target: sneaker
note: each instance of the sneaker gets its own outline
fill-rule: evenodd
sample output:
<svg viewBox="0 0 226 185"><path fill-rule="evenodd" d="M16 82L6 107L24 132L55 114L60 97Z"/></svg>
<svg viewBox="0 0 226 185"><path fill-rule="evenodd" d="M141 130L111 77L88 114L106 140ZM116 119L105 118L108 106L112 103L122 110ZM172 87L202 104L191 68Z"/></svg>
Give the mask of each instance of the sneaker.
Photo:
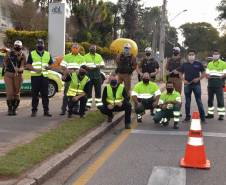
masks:
<svg viewBox="0 0 226 185"><path fill-rule="evenodd" d="M66 114L66 111L63 111L59 114L62 116Z"/></svg>
<svg viewBox="0 0 226 185"><path fill-rule="evenodd" d="M137 115L137 122L140 123L142 122L142 116L141 115Z"/></svg>
<svg viewBox="0 0 226 185"><path fill-rule="evenodd" d="M129 124L125 124L125 129L131 129L131 125Z"/></svg>
<svg viewBox="0 0 226 185"><path fill-rule="evenodd" d="M44 115L46 117L52 117L52 116L49 112L45 112Z"/></svg>
<svg viewBox="0 0 226 185"><path fill-rule="evenodd" d="M213 119L214 117L214 115L208 114L207 113L206 119Z"/></svg>
<svg viewBox="0 0 226 185"><path fill-rule="evenodd" d="M36 117L37 116L37 112L36 111L32 111L31 116L32 117Z"/></svg>
<svg viewBox="0 0 226 185"><path fill-rule="evenodd" d="M222 115L220 115L218 119L219 121L223 121L224 120L224 116Z"/></svg>
<svg viewBox="0 0 226 185"><path fill-rule="evenodd" d="M191 118L186 116L184 120L182 121L184 122L188 122L192 119Z"/></svg>

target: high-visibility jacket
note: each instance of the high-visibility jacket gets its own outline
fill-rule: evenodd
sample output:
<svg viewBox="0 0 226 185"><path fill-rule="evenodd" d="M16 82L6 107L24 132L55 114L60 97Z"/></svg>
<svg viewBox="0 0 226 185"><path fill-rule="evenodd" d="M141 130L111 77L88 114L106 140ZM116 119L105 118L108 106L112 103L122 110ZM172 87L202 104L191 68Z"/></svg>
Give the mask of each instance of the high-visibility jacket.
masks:
<svg viewBox="0 0 226 185"><path fill-rule="evenodd" d="M79 54L75 55L71 53L68 54L66 54L63 59L60 65L68 69L76 69L81 67L79 66L85 65L84 55L83 57L82 55L78 53Z"/></svg>
<svg viewBox="0 0 226 185"><path fill-rule="evenodd" d="M84 91L85 85L89 82L89 78L87 76L83 76L85 77L80 81L78 78L78 76L76 72L75 72L71 74L71 80L67 94L67 96L76 96L82 94Z"/></svg>
<svg viewBox="0 0 226 185"><path fill-rule="evenodd" d="M124 86L121 84L119 85L116 91L116 93L115 97L114 97L112 88L110 84L108 84L107 87L107 97L106 101L110 104L113 104L122 102L124 99L123 94Z"/></svg>
<svg viewBox="0 0 226 185"><path fill-rule="evenodd" d="M131 94L133 95L131 96L137 96L137 98L146 99L152 98L153 96L157 96L161 94L161 93L160 89L156 83L150 81L148 84L144 84L142 80L141 82L138 82L134 87Z"/></svg>
<svg viewBox="0 0 226 185"><path fill-rule="evenodd" d="M174 101L181 102L181 97L180 93L174 90L172 93L172 94L167 93L167 91L163 92L160 96L159 103L157 104L163 104L170 101Z"/></svg>
<svg viewBox="0 0 226 185"><path fill-rule="evenodd" d="M219 59L218 61L211 61L208 65L206 71L207 75L208 73L210 77L208 80L208 87L223 87L224 85L224 80L219 77L221 77L226 74L226 62L223 61Z"/></svg>
<svg viewBox="0 0 226 185"><path fill-rule="evenodd" d="M34 50L31 53L32 61L33 59L32 65L34 69L38 69L42 71L40 73L34 72L36 71L31 71L31 76L39 76L43 75L45 77L49 76L48 75L48 70L44 69L49 65L49 62L51 57L49 52L48 51L44 51L43 56L41 56L36 52L38 51Z"/></svg>

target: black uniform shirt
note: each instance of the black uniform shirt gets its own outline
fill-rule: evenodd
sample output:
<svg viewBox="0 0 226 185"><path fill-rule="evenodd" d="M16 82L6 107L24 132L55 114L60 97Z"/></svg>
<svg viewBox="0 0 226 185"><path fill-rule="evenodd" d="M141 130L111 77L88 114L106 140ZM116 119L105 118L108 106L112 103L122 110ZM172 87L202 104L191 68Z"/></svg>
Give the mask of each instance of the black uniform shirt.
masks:
<svg viewBox="0 0 226 185"><path fill-rule="evenodd" d="M107 87L105 87L103 91L102 98L102 102L104 105L108 105L109 103L107 101ZM125 89L124 87L123 90L122 95L124 99L123 102L128 102L129 100L129 98ZM116 92L119 86L119 83L118 86L114 88L112 88L114 98L115 96L116 98Z"/></svg>

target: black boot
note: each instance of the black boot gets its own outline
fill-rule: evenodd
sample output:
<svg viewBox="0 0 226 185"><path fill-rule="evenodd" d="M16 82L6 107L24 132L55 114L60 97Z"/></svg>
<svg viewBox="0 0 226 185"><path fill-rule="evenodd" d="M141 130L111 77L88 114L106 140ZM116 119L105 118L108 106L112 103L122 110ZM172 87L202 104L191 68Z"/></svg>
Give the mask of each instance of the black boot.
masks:
<svg viewBox="0 0 226 185"><path fill-rule="evenodd" d="M175 129L179 129L178 122L174 122L174 124L173 128Z"/></svg>
<svg viewBox="0 0 226 185"><path fill-rule="evenodd" d="M12 111L13 115L17 115L17 112L16 111L19 105L20 101L21 100L15 99L13 101L13 106Z"/></svg>
<svg viewBox="0 0 226 185"><path fill-rule="evenodd" d="M12 103L13 100L7 100L8 111L8 115L11 116L13 115L13 103L12 105L13 101Z"/></svg>
<svg viewBox="0 0 226 185"><path fill-rule="evenodd" d="M211 114L207 114L206 119L213 119L214 117L215 116Z"/></svg>
<svg viewBox="0 0 226 185"><path fill-rule="evenodd" d="M224 119L224 115L220 115L218 119L219 121L223 121Z"/></svg>

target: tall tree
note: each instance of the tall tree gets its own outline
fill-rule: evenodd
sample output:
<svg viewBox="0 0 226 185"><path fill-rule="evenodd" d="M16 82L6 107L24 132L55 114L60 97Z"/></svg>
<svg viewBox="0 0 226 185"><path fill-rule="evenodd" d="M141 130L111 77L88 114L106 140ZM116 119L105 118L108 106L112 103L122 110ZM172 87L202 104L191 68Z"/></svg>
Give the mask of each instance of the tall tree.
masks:
<svg viewBox="0 0 226 185"><path fill-rule="evenodd" d="M213 49L216 45L219 39L219 33L216 28L214 28L211 24L204 22L200 22L202 23L187 23L181 26L183 36L185 37L185 43L184 41L185 46L191 48L195 49L200 52L209 51Z"/></svg>
<svg viewBox="0 0 226 185"><path fill-rule="evenodd" d="M226 18L226 0L221 0L220 4L217 6L217 11L218 9L219 13L218 19L221 20L225 20Z"/></svg>

